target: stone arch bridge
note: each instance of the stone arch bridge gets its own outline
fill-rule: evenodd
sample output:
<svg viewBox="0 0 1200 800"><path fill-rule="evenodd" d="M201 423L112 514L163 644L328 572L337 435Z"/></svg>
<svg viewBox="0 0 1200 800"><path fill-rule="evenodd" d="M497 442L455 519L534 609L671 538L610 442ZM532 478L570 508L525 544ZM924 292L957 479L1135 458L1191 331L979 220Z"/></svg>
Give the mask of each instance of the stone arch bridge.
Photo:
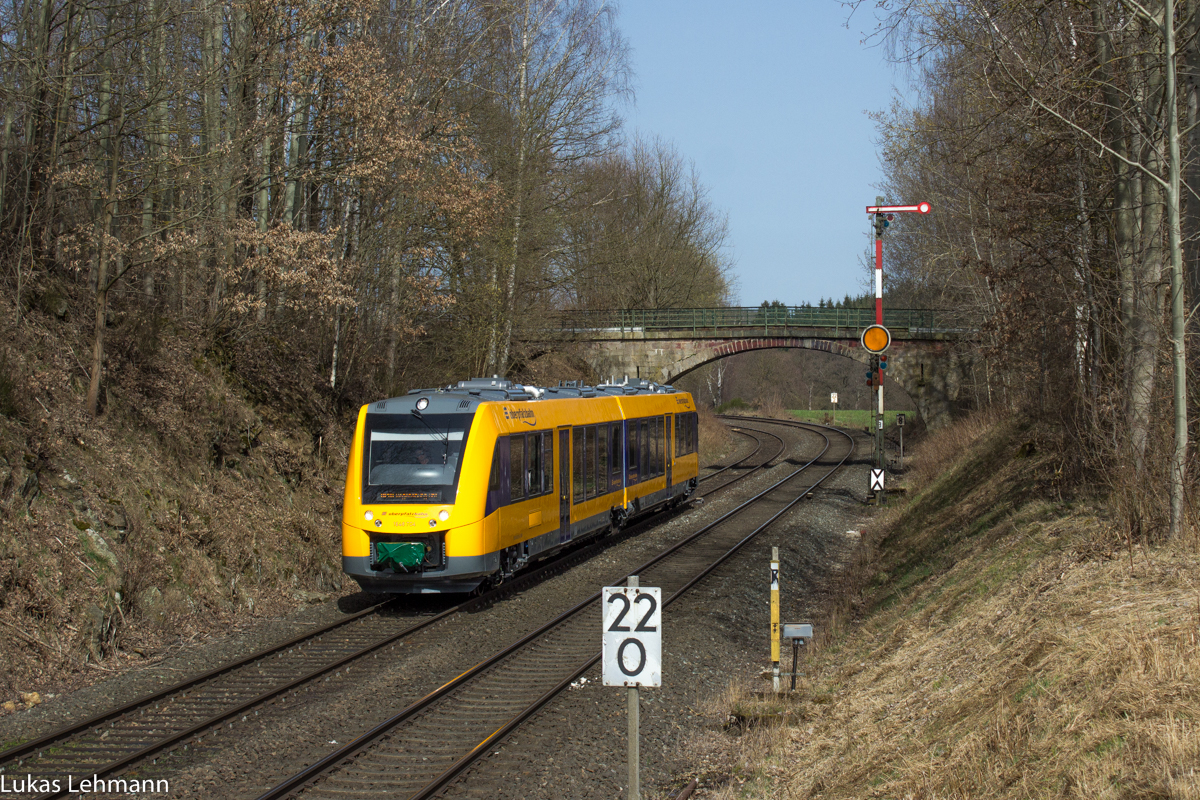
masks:
<svg viewBox="0 0 1200 800"><path fill-rule="evenodd" d="M565 312L560 318L558 338L580 343L580 354L599 377L639 377L667 384L703 365L742 352L764 349L793 348L824 351L868 364L871 354L859 345L862 330L875 322L874 309L775 307L761 308L719 308ZM914 401L924 422L934 428L948 421L954 413L964 378L972 365L954 342L975 338L975 331L948 327L930 310L884 309L884 324L892 334L887 377L902 387Z"/></svg>

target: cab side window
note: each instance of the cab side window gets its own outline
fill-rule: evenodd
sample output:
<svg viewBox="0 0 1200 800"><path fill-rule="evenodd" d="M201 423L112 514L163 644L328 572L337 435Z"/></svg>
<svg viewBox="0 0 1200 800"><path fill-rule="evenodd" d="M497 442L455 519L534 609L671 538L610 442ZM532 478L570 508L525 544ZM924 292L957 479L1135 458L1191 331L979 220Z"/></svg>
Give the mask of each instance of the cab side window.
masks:
<svg viewBox="0 0 1200 800"><path fill-rule="evenodd" d="M509 442L508 437L499 437L496 442L493 453L488 488L485 513L489 514L501 507L509 503L509 487L507 470L509 466Z"/></svg>

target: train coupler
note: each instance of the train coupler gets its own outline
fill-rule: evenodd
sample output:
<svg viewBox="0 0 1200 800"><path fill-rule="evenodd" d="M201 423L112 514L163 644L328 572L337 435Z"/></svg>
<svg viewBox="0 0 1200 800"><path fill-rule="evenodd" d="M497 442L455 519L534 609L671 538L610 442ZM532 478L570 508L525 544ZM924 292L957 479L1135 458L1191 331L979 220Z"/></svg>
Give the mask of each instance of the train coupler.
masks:
<svg viewBox="0 0 1200 800"><path fill-rule="evenodd" d="M420 566L425 559L427 544L420 542L375 542L376 562L373 567L377 569L391 568L396 569L410 570Z"/></svg>

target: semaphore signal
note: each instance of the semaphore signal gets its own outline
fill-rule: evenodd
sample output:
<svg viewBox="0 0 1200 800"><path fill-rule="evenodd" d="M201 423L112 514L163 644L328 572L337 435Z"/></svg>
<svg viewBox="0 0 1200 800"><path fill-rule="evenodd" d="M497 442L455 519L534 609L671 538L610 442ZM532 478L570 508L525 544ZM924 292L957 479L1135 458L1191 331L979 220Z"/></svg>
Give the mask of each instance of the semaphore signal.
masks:
<svg viewBox="0 0 1200 800"><path fill-rule="evenodd" d="M872 214L882 214L904 212L913 212L925 214L931 212L931 206L927 201L912 205L886 205L866 206L866 212Z"/></svg>
<svg viewBox="0 0 1200 800"><path fill-rule="evenodd" d="M883 441L884 402L883 393L883 379L888 357L883 354L891 342L891 334L883 324L882 298L883 294L882 265L883 236L895 213L911 213L929 214L932 206L927 202L904 205L883 205L884 197L876 197L876 205L866 207L866 213L874 215L875 249L875 305L876 317L875 324L865 329L860 341L863 347L872 354L870 370L867 374L868 385L877 391L876 450L879 478L878 485L872 477L871 492L880 491L879 498L883 502L882 476L886 466Z"/></svg>

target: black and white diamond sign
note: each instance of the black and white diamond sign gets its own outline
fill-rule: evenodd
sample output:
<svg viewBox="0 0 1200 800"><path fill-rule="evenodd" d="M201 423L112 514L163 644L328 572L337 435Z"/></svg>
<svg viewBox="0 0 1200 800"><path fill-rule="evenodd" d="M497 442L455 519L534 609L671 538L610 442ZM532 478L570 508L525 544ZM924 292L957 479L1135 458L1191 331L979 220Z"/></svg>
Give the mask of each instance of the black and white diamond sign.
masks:
<svg viewBox="0 0 1200 800"><path fill-rule="evenodd" d="M870 491L884 491L884 469L873 468L871 471L870 482Z"/></svg>

